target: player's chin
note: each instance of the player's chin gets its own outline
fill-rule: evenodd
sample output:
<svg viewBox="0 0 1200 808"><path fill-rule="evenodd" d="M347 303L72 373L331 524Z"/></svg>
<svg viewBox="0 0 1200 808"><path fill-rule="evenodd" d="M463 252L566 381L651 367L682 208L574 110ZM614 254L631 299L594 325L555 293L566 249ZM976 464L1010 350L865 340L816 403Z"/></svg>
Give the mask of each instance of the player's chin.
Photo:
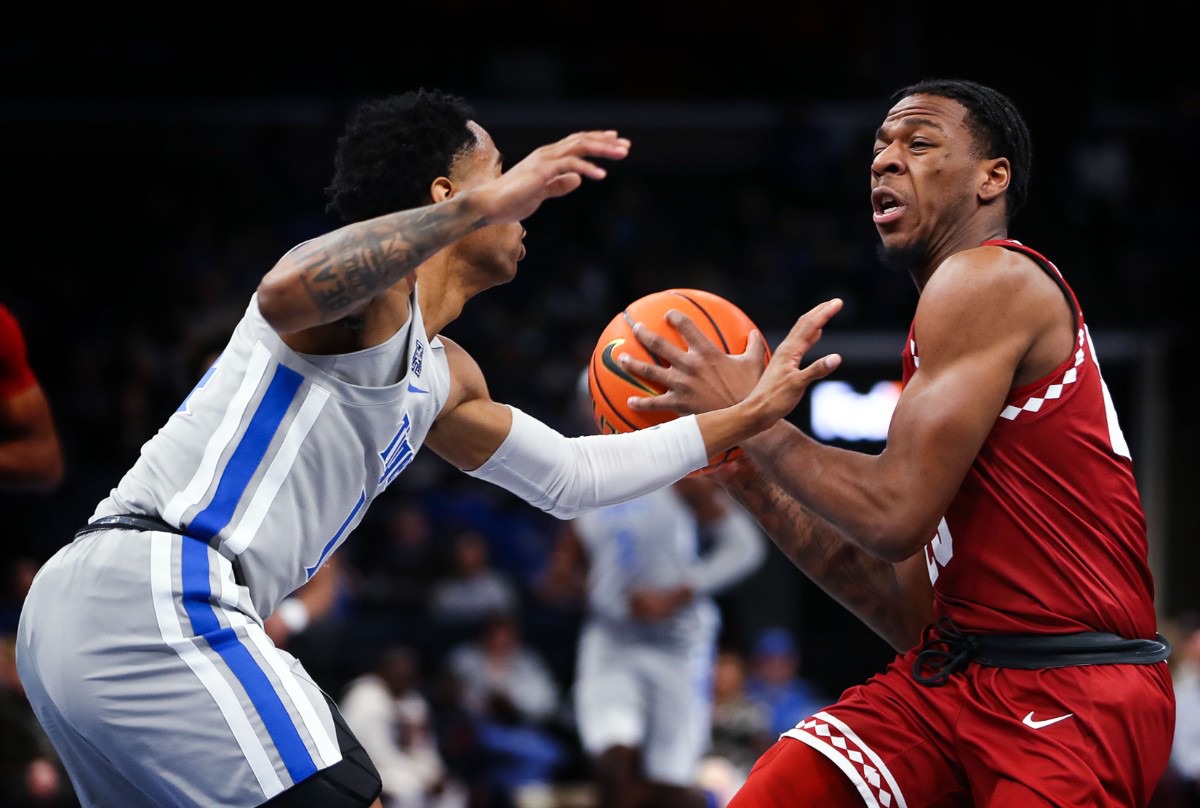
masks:
<svg viewBox="0 0 1200 808"><path fill-rule="evenodd" d="M901 231L897 222L883 223L876 222L875 225L876 230L882 242L886 244L891 241L901 238Z"/></svg>
<svg viewBox="0 0 1200 808"><path fill-rule="evenodd" d="M521 259L512 255L507 255L499 258L494 264L497 283L506 283L514 279L518 272L518 261Z"/></svg>

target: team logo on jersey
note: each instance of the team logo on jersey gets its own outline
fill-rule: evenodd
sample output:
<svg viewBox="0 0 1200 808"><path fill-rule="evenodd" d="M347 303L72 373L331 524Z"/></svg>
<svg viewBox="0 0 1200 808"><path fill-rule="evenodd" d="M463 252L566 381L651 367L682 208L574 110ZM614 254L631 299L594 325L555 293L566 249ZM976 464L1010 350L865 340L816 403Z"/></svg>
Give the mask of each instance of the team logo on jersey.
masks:
<svg viewBox="0 0 1200 808"><path fill-rule="evenodd" d="M1040 729L1073 717L1073 714L1066 714L1051 718L1040 720L1034 720L1034 711L1030 711L1023 719L1023 723L1028 726L1035 729Z"/></svg>
<svg viewBox="0 0 1200 808"><path fill-rule="evenodd" d="M383 474L379 477L380 490L385 489L414 459L415 453L409 440L409 435L411 431L411 419L409 414L405 412L397 432L383 451L379 455L384 467Z"/></svg>
<svg viewBox="0 0 1200 808"><path fill-rule="evenodd" d="M414 350L413 357L410 368L411 372L418 377L421 375L423 360L424 344L417 340Z"/></svg>

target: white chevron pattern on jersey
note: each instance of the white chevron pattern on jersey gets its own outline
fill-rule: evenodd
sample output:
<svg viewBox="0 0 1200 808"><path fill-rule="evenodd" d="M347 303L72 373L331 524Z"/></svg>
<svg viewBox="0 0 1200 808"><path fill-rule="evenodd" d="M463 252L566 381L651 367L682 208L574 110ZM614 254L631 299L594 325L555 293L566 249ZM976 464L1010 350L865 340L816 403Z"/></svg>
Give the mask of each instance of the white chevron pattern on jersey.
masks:
<svg viewBox="0 0 1200 808"><path fill-rule="evenodd" d="M1085 331L1081 328L1078 333L1078 342L1080 347L1076 350L1074 366L1068 369L1060 382L1051 384L1041 396L1030 397L1021 407L1010 405L1005 407L999 416L1008 420L1014 420L1022 412L1037 413L1047 400L1054 400L1060 397L1065 386L1075 382L1078 374L1077 368L1083 363L1086 357L1084 345L1085 339Z"/></svg>
<svg viewBox="0 0 1200 808"><path fill-rule="evenodd" d="M870 808L908 808L897 783L885 764L849 727L827 712L818 712L783 735L799 740L822 754L842 770L856 786L866 805Z"/></svg>

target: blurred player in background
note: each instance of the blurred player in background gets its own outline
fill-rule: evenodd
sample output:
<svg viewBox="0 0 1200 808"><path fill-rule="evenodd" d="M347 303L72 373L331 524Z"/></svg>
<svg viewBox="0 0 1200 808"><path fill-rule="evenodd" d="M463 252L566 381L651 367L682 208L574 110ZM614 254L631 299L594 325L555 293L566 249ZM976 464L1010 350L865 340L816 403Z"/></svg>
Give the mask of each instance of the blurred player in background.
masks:
<svg viewBox="0 0 1200 808"><path fill-rule="evenodd" d="M824 805L987 806L1145 806L1167 764L1176 712L1165 642L1157 634L1145 519L1131 458L1078 301L1059 270L1044 256L1008 236L1010 219L1027 198L1032 150L1026 124L1010 100L996 90L965 80L930 80L899 90L874 138L870 198L886 264L909 271L921 293L903 353L904 384L882 453L869 454L823 445L786 420L742 444L750 458L723 480L797 566L892 644L899 654L885 672L845 692L836 704L805 717L763 756L731 804L751 808ZM665 365L628 361L626 369L668 389L662 396L636 400L635 408L697 412L730 404L755 380L762 347L728 358L689 323L675 319L691 346L686 353L640 328L639 338Z"/></svg>
<svg viewBox="0 0 1200 808"><path fill-rule="evenodd" d="M64 760L84 805L378 806L379 774L333 704L294 657L271 642L262 619L314 574L362 520L365 511L426 444L454 467L498 485L562 519L669 484L784 415L812 381L830 372L832 359L802 369L796 363L840 304L831 300L796 322L790 355L771 365L753 399L724 411L680 419L643 433L567 438L516 409L493 401L476 361L440 332L475 294L511 280L524 253L522 221L546 201L606 175L598 160L621 160L630 144L613 131L578 132L536 150L505 172L500 151L461 98L423 90L362 103L339 139L329 209L349 224L294 246L266 273L219 357L80 531L41 568L22 611L17 650L19 674L36 713Z"/></svg>
<svg viewBox="0 0 1200 808"><path fill-rule="evenodd" d="M698 764L711 745L712 677L722 616L713 597L748 577L765 559L766 541L753 519L714 480L697 475L623 503L591 511L565 523L560 540L578 543L587 571L587 615L581 632L573 693L575 717L581 742L593 765L600 804L608 808L705 808L707 795L697 786ZM580 411L589 406L585 374L576 397Z"/></svg>
<svg viewBox="0 0 1200 808"><path fill-rule="evenodd" d="M44 392L28 361L26 342L19 322L6 306L0 302L0 490L51 493L60 486L64 473L64 461L59 437L50 405Z"/></svg>
<svg viewBox="0 0 1200 808"><path fill-rule="evenodd" d="M24 331L13 312L0 302L0 493L52 495L61 486L65 466L60 438L49 401L29 363ZM0 620L0 793L13 805L65 806L75 804L69 786L43 732L35 720L17 675L14 662L17 609L25 593L27 577L38 567L37 559L15 556L10 553L0 569L11 590L3 592L4 607Z"/></svg>

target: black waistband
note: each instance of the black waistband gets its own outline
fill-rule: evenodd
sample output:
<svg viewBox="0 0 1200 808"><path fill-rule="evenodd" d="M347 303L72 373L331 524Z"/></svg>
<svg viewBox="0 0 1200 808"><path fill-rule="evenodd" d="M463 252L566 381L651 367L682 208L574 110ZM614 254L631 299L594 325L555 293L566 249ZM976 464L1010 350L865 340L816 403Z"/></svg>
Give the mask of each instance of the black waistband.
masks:
<svg viewBox="0 0 1200 808"><path fill-rule="evenodd" d="M145 532L168 532L198 541L203 541L191 536L178 527L170 524L158 517L142 514L116 514L97 518L75 532L76 539L98 531L112 529L121 529ZM245 581L239 559L230 559L233 569L235 582L244 586Z"/></svg>
<svg viewBox="0 0 1200 808"><path fill-rule="evenodd" d="M1026 634L974 635L960 632L950 619L943 616L936 621L932 634L918 654L913 666L913 677L919 684L937 686L945 683L949 676L972 662L991 667L1026 669L1039 669L1098 664L1152 664L1167 660L1172 650L1168 641L1160 634L1154 639L1130 639L1103 632L1087 632L1053 635Z"/></svg>
<svg viewBox="0 0 1200 808"><path fill-rule="evenodd" d="M75 532L76 538L101 530L117 528L141 531L151 531L168 532L180 535L186 535L183 530L166 522L160 518L141 514L118 514L100 517Z"/></svg>

